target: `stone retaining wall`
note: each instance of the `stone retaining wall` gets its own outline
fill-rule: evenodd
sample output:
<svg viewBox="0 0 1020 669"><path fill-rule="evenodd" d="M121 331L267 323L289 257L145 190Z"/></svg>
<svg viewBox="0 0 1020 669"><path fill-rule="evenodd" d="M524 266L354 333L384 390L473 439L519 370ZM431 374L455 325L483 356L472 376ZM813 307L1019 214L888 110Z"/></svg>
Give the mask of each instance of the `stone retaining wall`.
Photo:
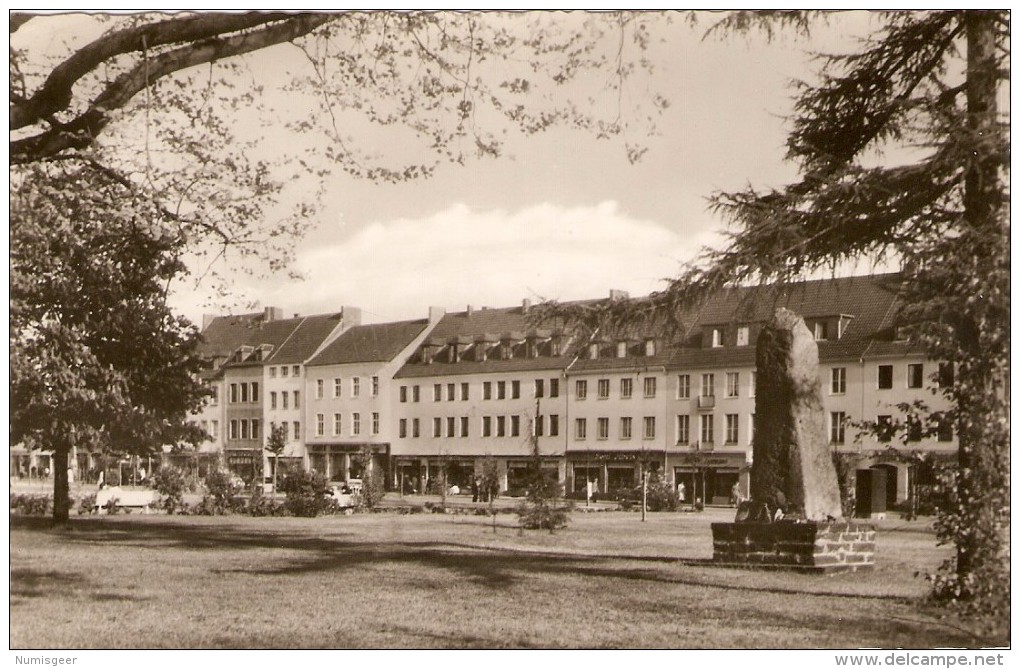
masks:
<svg viewBox="0 0 1020 669"><path fill-rule="evenodd" d="M874 525L852 521L818 522L779 522L774 523L750 522L712 524L713 542L713 561L717 563L752 568L782 568L815 573L824 573L873 569L876 545Z"/></svg>

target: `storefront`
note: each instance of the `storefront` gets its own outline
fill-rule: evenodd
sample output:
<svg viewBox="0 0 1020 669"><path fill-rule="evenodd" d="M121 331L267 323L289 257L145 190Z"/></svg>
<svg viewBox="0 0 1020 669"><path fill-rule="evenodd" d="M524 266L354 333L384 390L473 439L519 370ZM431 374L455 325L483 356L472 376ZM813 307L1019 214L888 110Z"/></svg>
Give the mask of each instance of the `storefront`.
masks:
<svg viewBox="0 0 1020 669"><path fill-rule="evenodd" d="M389 444L343 443L345 444L308 444L310 470L325 475L330 482L344 482L363 478L365 464L363 456L366 451L370 452L373 469L386 475Z"/></svg>
<svg viewBox="0 0 1020 669"><path fill-rule="evenodd" d="M700 500L709 505L729 505L735 503L734 491L738 491L742 497L746 497L749 483L749 467L744 453L716 453L692 452L669 456L674 475L674 485L679 486L683 484L685 503L696 503Z"/></svg>
<svg viewBox="0 0 1020 669"><path fill-rule="evenodd" d="M633 452L585 454L572 457L567 469L569 478L569 490L576 495L586 495L588 481L592 483L593 493L610 494L633 489L641 484L642 462L647 464L649 473L661 471L664 455L660 452L637 452Z"/></svg>
<svg viewBox="0 0 1020 669"><path fill-rule="evenodd" d="M256 449L231 449L225 451L225 460L228 470L243 480L246 484L250 484L254 481L261 479L263 468L263 451Z"/></svg>

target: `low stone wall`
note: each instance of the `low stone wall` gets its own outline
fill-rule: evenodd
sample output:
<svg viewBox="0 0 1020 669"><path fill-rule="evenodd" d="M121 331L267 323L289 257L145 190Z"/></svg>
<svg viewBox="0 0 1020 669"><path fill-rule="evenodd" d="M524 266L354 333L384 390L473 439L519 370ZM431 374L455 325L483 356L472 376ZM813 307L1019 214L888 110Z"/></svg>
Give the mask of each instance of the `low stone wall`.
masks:
<svg viewBox="0 0 1020 669"><path fill-rule="evenodd" d="M713 543L713 561L717 563L752 568L781 568L814 573L828 573L842 571L870 570L874 568L875 544L875 529L872 524L850 521L820 522L781 522L712 523Z"/></svg>

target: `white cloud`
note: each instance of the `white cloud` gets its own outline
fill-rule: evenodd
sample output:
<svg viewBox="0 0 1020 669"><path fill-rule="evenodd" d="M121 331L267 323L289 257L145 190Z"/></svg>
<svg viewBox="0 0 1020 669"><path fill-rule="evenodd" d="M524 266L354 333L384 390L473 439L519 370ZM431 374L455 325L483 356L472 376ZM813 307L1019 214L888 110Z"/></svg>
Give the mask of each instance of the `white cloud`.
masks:
<svg viewBox="0 0 1020 669"><path fill-rule="evenodd" d="M453 311L462 310L468 305L497 307L517 304L524 298L580 299L606 296L610 288L626 289L636 296L664 287L661 279L677 275L681 262L692 259L700 247L715 236L684 237L659 225L626 217L612 200L593 206L570 207L542 204L511 212L501 210L473 211L459 203L424 218L373 222L342 242L298 251L296 267L306 278L302 282L287 281L248 289L264 304L279 306L286 312L322 313L346 304L363 308L366 322L423 317L431 304Z"/></svg>

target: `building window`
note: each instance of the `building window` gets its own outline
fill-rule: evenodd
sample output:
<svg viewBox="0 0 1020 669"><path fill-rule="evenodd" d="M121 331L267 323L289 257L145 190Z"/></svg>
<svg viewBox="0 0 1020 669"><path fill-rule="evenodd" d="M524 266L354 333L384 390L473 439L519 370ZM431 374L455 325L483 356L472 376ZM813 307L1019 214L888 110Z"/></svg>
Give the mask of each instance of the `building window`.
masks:
<svg viewBox="0 0 1020 669"><path fill-rule="evenodd" d="M701 374L701 396L706 397L714 397L714 373Z"/></svg>
<svg viewBox="0 0 1020 669"><path fill-rule="evenodd" d="M609 433L609 417L599 417L597 420L597 439L602 440L608 439Z"/></svg>
<svg viewBox="0 0 1020 669"><path fill-rule="evenodd" d="M677 392L677 399L690 399L690 376L687 374L682 374L677 377L678 381Z"/></svg>
<svg viewBox="0 0 1020 669"><path fill-rule="evenodd" d="M511 382L511 395L512 399L520 399L520 380L515 380Z"/></svg>
<svg viewBox="0 0 1020 669"><path fill-rule="evenodd" d="M220 436L219 431L219 427L218 420L213 420L210 422L211 428L210 436L211 436L216 440L218 440Z"/></svg>
<svg viewBox="0 0 1020 669"><path fill-rule="evenodd" d="M492 433L491 418L490 416L484 416L482 419L482 437L491 437Z"/></svg>
<svg viewBox="0 0 1020 669"><path fill-rule="evenodd" d="M609 379L599 379L597 383L597 390L599 399L607 399L609 396L610 383Z"/></svg>
<svg viewBox="0 0 1020 669"><path fill-rule="evenodd" d="M953 422L947 415L939 415L937 421L937 440L940 442L951 442L954 437Z"/></svg>
<svg viewBox="0 0 1020 669"><path fill-rule="evenodd" d="M450 382L447 386L447 401L455 401L455 396L456 384Z"/></svg>
<svg viewBox="0 0 1020 669"><path fill-rule="evenodd" d="M282 409L289 409L289 396L287 391L283 391L281 394L281 405Z"/></svg>
<svg viewBox="0 0 1020 669"><path fill-rule="evenodd" d="M893 424L891 415L879 415L877 418L877 425L876 429L878 441L885 443L891 441L893 434Z"/></svg>
<svg viewBox="0 0 1020 669"><path fill-rule="evenodd" d="M334 382L333 397L337 398L341 397L342 393L342 378L334 378Z"/></svg>
<svg viewBox="0 0 1020 669"><path fill-rule="evenodd" d="M520 435L520 415L513 415L510 417L511 421L511 436L516 437Z"/></svg>
<svg viewBox="0 0 1020 669"><path fill-rule="evenodd" d="M219 404L219 386L210 386L211 394L209 400L209 404L214 406Z"/></svg>
<svg viewBox="0 0 1020 669"><path fill-rule="evenodd" d="M469 436L469 425L470 421L467 416L460 417L460 437L465 438Z"/></svg>
<svg viewBox="0 0 1020 669"><path fill-rule="evenodd" d="M300 392L295 390L293 393L293 405L294 409L300 409Z"/></svg>
<svg viewBox="0 0 1020 669"><path fill-rule="evenodd" d="M823 321L819 321L814 323L814 336L815 340L828 340L828 331L827 322Z"/></svg>
<svg viewBox="0 0 1020 669"><path fill-rule="evenodd" d="M373 435L378 435L380 432L380 414L377 412L372 412L372 424L371 429Z"/></svg>
<svg viewBox="0 0 1020 669"><path fill-rule="evenodd" d="M729 398L735 398L739 396L739 372L726 372L726 396Z"/></svg>
<svg viewBox="0 0 1020 669"><path fill-rule="evenodd" d="M575 440L586 440L586 418L576 418L575 421Z"/></svg>
<svg viewBox="0 0 1020 669"><path fill-rule="evenodd" d="M251 384L251 402L259 402L259 385L257 382Z"/></svg>
<svg viewBox="0 0 1020 669"><path fill-rule="evenodd" d="M726 414L726 436L725 443L730 444L736 444L739 437L739 418L738 414Z"/></svg>
<svg viewBox="0 0 1020 669"><path fill-rule="evenodd" d="M269 377L272 378L276 378L277 374L277 370L276 367L272 366L270 367L269 368Z"/></svg>
<svg viewBox="0 0 1020 669"><path fill-rule="evenodd" d="M552 398L558 397L559 393L559 379L554 378L549 380L549 396Z"/></svg>
<svg viewBox="0 0 1020 669"><path fill-rule="evenodd" d="M441 401L442 397L442 384L436 383L433 387L433 401L437 402Z"/></svg>
<svg viewBox="0 0 1020 669"><path fill-rule="evenodd" d="M907 388L922 388L924 384L923 364L917 363L915 364L907 364Z"/></svg>
<svg viewBox="0 0 1020 669"><path fill-rule="evenodd" d="M456 417L447 417L447 437L452 438L456 436Z"/></svg>
<svg viewBox="0 0 1020 669"><path fill-rule="evenodd" d="M292 374L295 378L296 377L300 376L300 366L295 364L292 368Z"/></svg>
<svg viewBox="0 0 1020 669"><path fill-rule="evenodd" d="M418 438L420 435L420 421L417 417L412 420L412 438Z"/></svg>
<svg viewBox="0 0 1020 669"><path fill-rule="evenodd" d="M831 394L845 394L846 390L846 368L841 367L837 367L831 369Z"/></svg>
<svg viewBox="0 0 1020 669"><path fill-rule="evenodd" d="M324 395L324 380L318 379L316 382L316 399L322 399Z"/></svg>
<svg viewBox="0 0 1020 669"><path fill-rule="evenodd" d="M616 347L616 358L625 358L627 354L627 341L618 341Z"/></svg>
<svg viewBox="0 0 1020 669"><path fill-rule="evenodd" d="M502 400L506 399L506 381L497 381L497 399Z"/></svg>
<svg viewBox="0 0 1020 669"><path fill-rule="evenodd" d="M318 413L316 416L316 436L324 436L324 414Z"/></svg>
<svg viewBox="0 0 1020 669"><path fill-rule="evenodd" d="M747 346L749 343L749 326L741 326L737 328L736 345L739 346Z"/></svg>
<svg viewBox="0 0 1020 669"><path fill-rule="evenodd" d="M845 444L845 428L846 416L845 412L839 411L830 412L830 442L834 444Z"/></svg>
<svg viewBox="0 0 1020 669"><path fill-rule="evenodd" d="M260 420L256 419L251 419L251 438L255 440L260 439Z"/></svg>
<svg viewBox="0 0 1020 669"><path fill-rule="evenodd" d="M333 435L337 436L341 435L342 431L342 417L341 413L334 413Z"/></svg>
<svg viewBox="0 0 1020 669"><path fill-rule="evenodd" d="M463 382L460 384L461 400L465 401L469 400L469 387L470 387L468 382Z"/></svg>
<svg viewBox="0 0 1020 669"><path fill-rule="evenodd" d="M249 401L248 392L250 386L246 383L240 383L240 402L245 403Z"/></svg>
<svg viewBox="0 0 1020 669"><path fill-rule="evenodd" d="M878 365L878 382L877 387L880 389L891 389L893 386L893 365Z"/></svg>
<svg viewBox="0 0 1020 669"><path fill-rule="evenodd" d="M532 431L533 435L539 437L544 436L544 416L540 415L537 415L534 420L532 424Z"/></svg>
<svg viewBox="0 0 1020 669"><path fill-rule="evenodd" d="M723 332L722 328L711 328L711 344L712 348L717 348L723 346Z"/></svg>
<svg viewBox="0 0 1020 669"><path fill-rule="evenodd" d="M644 397L649 398L654 398L656 395L656 391L657 381L656 377L646 377L644 380Z"/></svg>
<svg viewBox="0 0 1020 669"><path fill-rule="evenodd" d="M433 417L433 424L432 437L442 437L442 419L439 417Z"/></svg>
<svg viewBox="0 0 1020 669"><path fill-rule="evenodd" d="M677 416L677 444L685 444L689 443L690 435L690 416L682 414Z"/></svg>
<svg viewBox="0 0 1020 669"><path fill-rule="evenodd" d="M239 438L238 421L232 418L229 423L229 439L235 440Z"/></svg>
<svg viewBox="0 0 1020 669"><path fill-rule="evenodd" d="M506 436L506 423L505 416L497 416L496 424L497 436L502 437Z"/></svg>
<svg viewBox="0 0 1020 669"><path fill-rule="evenodd" d="M414 385L412 388L412 402L416 403L420 402L420 386Z"/></svg>
<svg viewBox="0 0 1020 669"><path fill-rule="evenodd" d="M714 416L711 414L704 414L700 416L701 427L700 425L700 441L704 444L710 444L714 442Z"/></svg>
<svg viewBox="0 0 1020 669"><path fill-rule="evenodd" d="M351 380L352 393L352 397L360 397L360 377L353 377Z"/></svg>
<svg viewBox="0 0 1020 669"><path fill-rule="evenodd" d="M549 416L549 436L552 437L558 436L559 431L558 426L559 422L557 414L553 414Z"/></svg>
<svg viewBox="0 0 1020 669"><path fill-rule="evenodd" d="M575 395L577 400L585 400L587 395L587 380L577 380L575 386Z"/></svg>
<svg viewBox="0 0 1020 669"><path fill-rule="evenodd" d="M656 355L656 344L654 339L647 339L645 342L645 356L651 357Z"/></svg>
<svg viewBox="0 0 1020 669"><path fill-rule="evenodd" d="M298 440L301 438L300 433L300 421L293 421L294 440Z"/></svg>
<svg viewBox="0 0 1020 669"><path fill-rule="evenodd" d="M625 440L632 438L632 417L621 417L620 422L620 438Z"/></svg>
<svg viewBox="0 0 1020 669"><path fill-rule="evenodd" d="M620 381L620 392L621 398L627 399L632 397L633 391L633 378L622 378Z"/></svg>
<svg viewBox="0 0 1020 669"><path fill-rule="evenodd" d="M374 398L379 395L379 376L371 376L371 394Z"/></svg>
<svg viewBox="0 0 1020 669"><path fill-rule="evenodd" d="M749 391L748 396L753 399L756 395L757 374L757 370L752 370L750 374L750 378Z"/></svg>
<svg viewBox="0 0 1020 669"><path fill-rule="evenodd" d="M269 393L270 403L270 409L277 409L277 394L274 390Z"/></svg>
<svg viewBox="0 0 1020 669"><path fill-rule="evenodd" d="M939 363L938 370L938 386L941 388L945 388L952 387L954 383L954 368L952 363Z"/></svg>
<svg viewBox="0 0 1020 669"><path fill-rule="evenodd" d="M407 419L402 417L399 421L399 431L398 433L400 438L407 438Z"/></svg>
<svg viewBox="0 0 1020 669"><path fill-rule="evenodd" d="M492 383L486 380L483 384L483 400L492 400Z"/></svg>
<svg viewBox="0 0 1020 669"><path fill-rule="evenodd" d="M643 422L644 424L644 439L655 439L655 424L656 420L654 416L649 416L644 418Z"/></svg>
<svg viewBox="0 0 1020 669"><path fill-rule="evenodd" d="M534 383L535 387L535 398L542 398L544 395L544 379L535 379Z"/></svg>
<svg viewBox="0 0 1020 669"><path fill-rule="evenodd" d="M402 404L407 402L407 386L400 386L399 391L399 400Z"/></svg>
<svg viewBox="0 0 1020 669"><path fill-rule="evenodd" d="M286 366L282 366L280 367L281 377L286 378L288 377L289 373L289 368Z"/></svg>

